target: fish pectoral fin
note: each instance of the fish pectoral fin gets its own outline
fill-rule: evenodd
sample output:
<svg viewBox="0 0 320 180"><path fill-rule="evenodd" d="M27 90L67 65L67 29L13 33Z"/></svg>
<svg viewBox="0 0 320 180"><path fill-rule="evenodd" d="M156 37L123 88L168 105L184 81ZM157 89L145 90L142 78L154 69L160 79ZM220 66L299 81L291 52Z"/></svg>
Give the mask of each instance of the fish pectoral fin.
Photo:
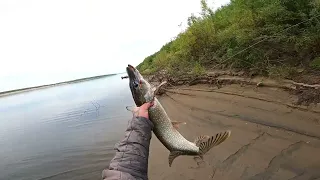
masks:
<svg viewBox="0 0 320 180"><path fill-rule="evenodd" d="M126 109L131 112L133 112L137 110L139 108L135 106L126 106Z"/></svg>
<svg viewBox="0 0 320 180"><path fill-rule="evenodd" d="M139 110L139 107L133 106L126 106L126 109L131 112L135 115L136 115Z"/></svg>
<svg viewBox="0 0 320 180"><path fill-rule="evenodd" d="M201 142L198 147L199 147L200 155L204 155L206 153L212 148L220 144L230 137L231 133L231 131L227 130L229 131L226 131L218 133L214 136L212 136L205 141Z"/></svg>
<svg viewBox="0 0 320 180"><path fill-rule="evenodd" d="M174 159L181 155L183 155L183 152L179 151L171 151L169 155L169 166L170 168L172 164Z"/></svg>
<svg viewBox="0 0 320 180"><path fill-rule="evenodd" d="M185 124L186 124L186 122L172 121L171 122L172 124L175 129L178 129L180 125Z"/></svg>
<svg viewBox="0 0 320 180"><path fill-rule="evenodd" d="M205 140L210 138L210 137L206 135L202 135L200 136L199 136L194 140L194 144L196 144L196 146L199 146L200 144L201 143Z"/></svg>

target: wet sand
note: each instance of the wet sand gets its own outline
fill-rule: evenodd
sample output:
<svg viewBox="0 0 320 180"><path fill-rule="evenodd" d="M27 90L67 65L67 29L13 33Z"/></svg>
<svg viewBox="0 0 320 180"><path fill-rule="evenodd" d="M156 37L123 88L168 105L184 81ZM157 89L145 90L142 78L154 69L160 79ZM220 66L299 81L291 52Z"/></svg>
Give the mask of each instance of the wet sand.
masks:
<svg viewBox="0 0 320 180"><path fill-rule="evenodd" d="M213 135L218 132L229 129L232 131L231 137L225 142L214 148L205 155L205 162L196 163L192 157L188 156L181 156L175 159L171 168L168 165L168 157L169 153L154 135L152 139L149 163L149 175L150 179L173 179L177 180L182 179L258 179L288 179L297 180L320 179L320 114L292 108L284 105L291 102L296 98L283 91L275 88L261 88L257 89L250 86L242 87L238 85L230 85L220 89L221 92L232 92L256 98L250 98L213 92L207 92L199 91L199 89L208 90L207 85L196 85L198 86L187 87L196 90L182 90L179 88L172 93L168 93L159 98L171 119L177 121L184 121L188 124L181 126L179 130L188 140L193 141L198 135ZM268 99L277 102L270 102L259 100L259 98ZM318 110L318 106L312 108Z"/></svg>

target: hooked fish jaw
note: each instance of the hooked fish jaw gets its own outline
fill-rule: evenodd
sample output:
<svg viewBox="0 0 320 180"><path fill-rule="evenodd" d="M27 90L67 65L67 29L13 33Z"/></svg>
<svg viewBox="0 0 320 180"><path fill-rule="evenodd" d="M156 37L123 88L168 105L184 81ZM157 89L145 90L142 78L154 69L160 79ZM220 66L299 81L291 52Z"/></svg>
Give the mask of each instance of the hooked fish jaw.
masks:
<svg viewBox="0 0 320 180"><path fill-rule="evenodd" d="M145 80L144 79L140 73L136 68L129 64L126 69L129 79L129 86L131 90L132 95L136 105L139 106L140 106L145 103L148 102L152 101L154 96L153 97L152 89L149 83Z"/></svg>

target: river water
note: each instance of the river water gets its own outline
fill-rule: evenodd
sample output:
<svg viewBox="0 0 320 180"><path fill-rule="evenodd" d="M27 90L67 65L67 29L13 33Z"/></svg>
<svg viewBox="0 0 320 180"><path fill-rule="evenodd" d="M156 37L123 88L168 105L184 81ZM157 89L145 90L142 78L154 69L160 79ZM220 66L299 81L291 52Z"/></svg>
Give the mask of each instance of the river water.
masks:
<svg viewBox="0 0 320 180"><path fill-rule="evenodd" d="M131 113L126 110L126 106L134 105L130 92L127 80L121 80L121 74L94 80L73 84L64 85L0 98L0 180L31 179L101 179L101 173L103 169L107 167L115 152L113 148L116 143L123 138L124 133L128 120L132 117Z"/></svg>

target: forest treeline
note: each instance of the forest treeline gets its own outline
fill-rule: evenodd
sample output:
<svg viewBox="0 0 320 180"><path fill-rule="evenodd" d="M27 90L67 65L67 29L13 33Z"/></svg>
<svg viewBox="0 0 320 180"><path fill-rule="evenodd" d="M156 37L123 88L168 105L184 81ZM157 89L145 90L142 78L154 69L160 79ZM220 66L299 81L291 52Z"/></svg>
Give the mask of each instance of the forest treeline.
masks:
<svg viewBox="0 0 320 180"><path fill-rule="evenodd" d="M173 75L181 73L190 72L194 74L200 74L211 68L232 68L256 72L258 74L270 76L280 76L285 77L300 71L320 71L320 0L231 0L231 2L215 11L210 8L205 0L200 0L202 11L198 16L192 15L187 19L188 27L171 41L166 44L157 52L145 58L143 62L136 67L144 74L151 74L160 70L164 70Z"/></svg>

